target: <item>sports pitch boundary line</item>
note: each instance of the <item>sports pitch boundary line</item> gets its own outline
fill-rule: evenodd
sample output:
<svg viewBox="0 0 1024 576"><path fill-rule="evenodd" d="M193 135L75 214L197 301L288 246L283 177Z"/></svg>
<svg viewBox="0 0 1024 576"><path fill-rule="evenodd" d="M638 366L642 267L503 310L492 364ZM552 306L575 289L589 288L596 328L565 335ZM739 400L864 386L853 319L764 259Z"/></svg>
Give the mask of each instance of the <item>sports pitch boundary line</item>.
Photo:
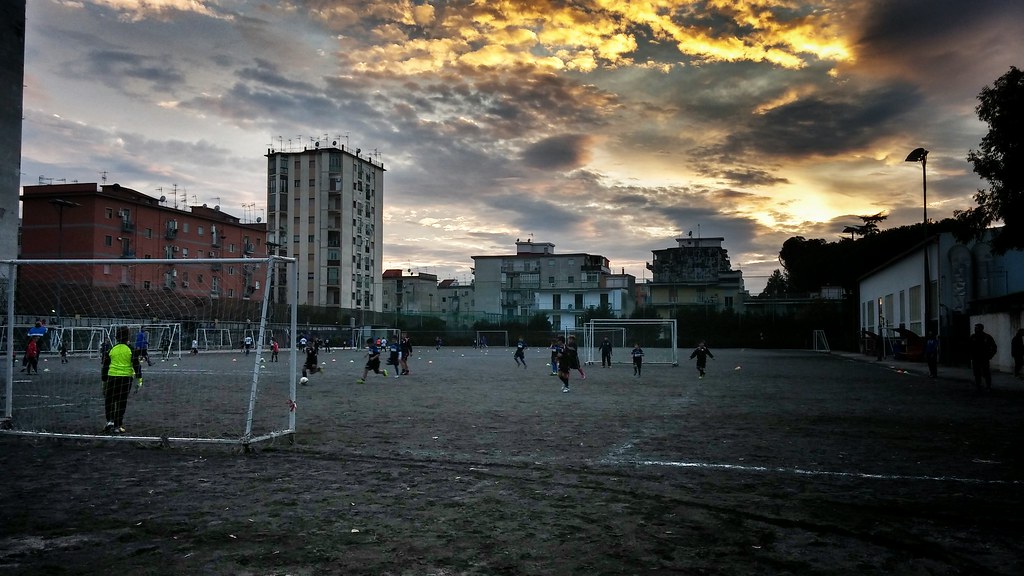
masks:
<svg viewBox="0 0 1024 576"><path fill-rule="evenodd" d="M615 462L621 464L628 464L638 466L648 466L688 468L732 470L750 472L776 473L797 475L886 480L931 481L953 482L972 484L1008 485L1020 485L1024 482L1017 480L987 480L972 478L937 476L920 476L896 474L885 474L854 472L842 472L793 468L723 464L699 462L645 460L628 460Z"/></svg>

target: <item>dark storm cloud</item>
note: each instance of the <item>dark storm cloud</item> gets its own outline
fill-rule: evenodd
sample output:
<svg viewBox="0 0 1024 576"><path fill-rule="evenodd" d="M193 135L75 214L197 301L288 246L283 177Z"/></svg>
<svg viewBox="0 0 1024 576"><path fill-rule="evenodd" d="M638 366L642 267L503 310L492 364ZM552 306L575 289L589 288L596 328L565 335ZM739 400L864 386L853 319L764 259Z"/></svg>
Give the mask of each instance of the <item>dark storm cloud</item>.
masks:
<svg viewBox="0 0 1024 576"><path fill-rule="evenodd" d="M65 66L66 73L70 76L81 78L100 79L109 86L116 88L130 88L129 83L139 81L150 85L152 89L172 92L185 82L185 76L168 57L152 57L123 50L105 49L86 52L80 59Z"/></svg>
<svg viewBox="0 0 1024 576"><path fill-rule="evenodd" d="M795 158L818 155L829 156L844 154L867 147L876 139L893 131L894 124L899 126L904 115L912 111L921 98L911 86L891 86L886 88L862 91L855 94L835 94L824 97L810 97L777 107L759 115L752 115L748 122L737 125L736 131L728 137L721 153L736 156L752 152L761 157Z"/></svg>
<svg viewBox="0 0 1024 576"><path fill-rule="evenodd" d="M588 150L589 138L585 136L576 134L569 134L545 138L526 149L523 154L523 161L527 166L544 170L569 170L582 165L588 160Z"/></svg>

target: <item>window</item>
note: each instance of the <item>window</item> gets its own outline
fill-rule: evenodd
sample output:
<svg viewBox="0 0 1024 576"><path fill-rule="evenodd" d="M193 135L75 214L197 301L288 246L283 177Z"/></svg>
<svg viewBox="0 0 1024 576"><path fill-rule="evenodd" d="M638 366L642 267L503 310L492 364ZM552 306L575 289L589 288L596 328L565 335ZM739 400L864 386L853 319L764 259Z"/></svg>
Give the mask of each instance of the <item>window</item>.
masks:
<svg viewBox="0 0 1024 576"><path fill-rule="evenodd" d="M108 235L104 237L104 246L108 247L112 246L112 236Z"/></svg>
<svg viewBox="0 0 1024 576"><path fill-rule="evenodd" d="M293 243L297 243L300 241L300 237L298 234L294 234L296 235L293 235Z"/></svg>
<svg viewBox="0 0 1024 576"><path fill-rule="evenodd" d="M301 188L301 180L299 179L295 179L294 182L294 187L296 190L300 190Z"/></svg>
<svg viewBox="0 0 1024 576"><path fill-rule="evenodd" d="M571 276L571 275L567 277L567 284L574 284L574 276Z"/></svg>
<svg viewBox="0 0 1024 576"><path fill-rule="evenodd" d="M181 250L183 259L184 258L187 258L189 254L188 252L188 248L182 248Z"/></svg>
<svg viewBox="0 0 1024 576"><path fill-rule="evenodd" d="M235 275L235 267L233 266L228 266L228 275Z"/></svg>
<svg viewBox="0 0 1024 576"><path fill-rule="evenodd" d="M110 275L111 273L111 267L109 264L105 264L104 266L103 264L103 274L106 275Z"/></svg>
<svg viewBox="0 0 1024 576"><path fill-rule="evenodd" d="M187 233L189 232L190 224L187 222L183 222L182 225L182 229L183 233Z"/></svg>
<svg viewBox="0 0 1024 576"><path fill-rule="evenodd" d="M315 187L315 179L312 179L312 178L308 180L308 185L310 189L314 189Z"/></svg>
<svg viewBox="0 0 1024 576"><path fill-rule="evenodd" d="M197 274L196 281L201 284L204 282L204 278L203 274Z"/></svg>
<svg viewBox="0 0 1024 576"><path fill-rule="evenodd" d="M151 288L151 282L147 280L143 282L143 286L144 290L150 290Z"/></svg>
<svg viewBox="0 0 1024 576"><path fill-rule="evenodd" d="M309 235L308 237L308 241L309 243L313 243L315 242L315 238L314 235Z"/></svg>
<svg viewBox="0 0 1024 576"><path fill-rule="evenodd" d="M153 237L152 229L150 228L146 228L143 234L145 238L150 239Z"/></svg>
<svg viewBox="0 0 1024 576"><path fill-rule="evenodd" d="M202 226L197 226L197 236L204 236L204 227Z"/></svg>
<svg viewBox="0 0 1024 576"><path fill-rule="evenodd" d="M111 208L105 208L105 216L108 220L113 218L113 209Z"/></svg>

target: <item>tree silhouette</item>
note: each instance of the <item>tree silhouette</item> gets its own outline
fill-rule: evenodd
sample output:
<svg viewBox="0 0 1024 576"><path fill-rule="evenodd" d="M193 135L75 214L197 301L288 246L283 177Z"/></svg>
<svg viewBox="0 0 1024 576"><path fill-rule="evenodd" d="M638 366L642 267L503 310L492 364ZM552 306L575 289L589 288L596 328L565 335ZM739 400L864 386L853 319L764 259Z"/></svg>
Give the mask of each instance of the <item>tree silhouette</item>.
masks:
<svg viewBox="0 0 1024 576"><path fill-rule="evenodd" d="M974 171L991 185L987 190L978 190L974 197L978 207L953 213L956 218L971 229L973 237L979 237L994 222L1001 220L1004 226L996 232L991 244L994 253L1004 253L1008 250L1024 248L1024 72L1011 66L1010 70L996 81L993 86L983 88L978 97L980 102L976 109L978 117L989 125L989 131L983 139L979 150L971 150L967 158L973 165Z"/></svg>

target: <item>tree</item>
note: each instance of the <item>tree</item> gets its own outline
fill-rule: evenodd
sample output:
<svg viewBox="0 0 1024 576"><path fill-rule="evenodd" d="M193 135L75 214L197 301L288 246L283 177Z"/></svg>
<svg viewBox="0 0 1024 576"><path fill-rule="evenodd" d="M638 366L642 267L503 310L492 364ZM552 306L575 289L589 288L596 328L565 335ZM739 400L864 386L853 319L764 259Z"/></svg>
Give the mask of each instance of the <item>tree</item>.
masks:
<svg viewBox="0 0 1024 576"><path fill-rule="evenodd" d="M763 296L775 296L789 292L788 281L779 269L775 269L767 281L764 289L761 294Z"/></svg>
<svg viewBox="0 0 1024 576"><path fill-rule="evenodd" d="M990 188L977 191L974 197L978 207L953 213L958 220L971 228L974 237L978 237L994 222L1000 220L1005 224L992 240L993 253L1004 253L1008 250L1024 248L1024 72L1011 66L1010 70L996 81L993 86L984 88L978 96L980 102L976 109L978 117L989 125L989 131L983 139L979 150L971 150L967 158L973 165L975 173L989 182Z"/></svg>

